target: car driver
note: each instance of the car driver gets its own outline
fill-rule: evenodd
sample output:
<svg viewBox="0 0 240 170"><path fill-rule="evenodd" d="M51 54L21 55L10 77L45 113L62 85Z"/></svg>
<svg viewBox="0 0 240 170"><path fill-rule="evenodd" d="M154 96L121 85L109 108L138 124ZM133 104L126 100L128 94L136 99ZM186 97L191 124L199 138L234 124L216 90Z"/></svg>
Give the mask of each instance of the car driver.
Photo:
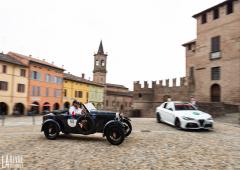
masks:
<svg viewBox="0 0 240 170"><path fill-rule="evenodd" d="M69 110L69 114L71 114L72 118L75 118L75 115L79 115L84 116L85 114L85 110L81 108L83 104L79 102L76 100L74 100L72 104L72 105ZM81 120L79 123L80 128L82 129L84 127L84 123L86 123L86 122L85 120Z"/></svg>

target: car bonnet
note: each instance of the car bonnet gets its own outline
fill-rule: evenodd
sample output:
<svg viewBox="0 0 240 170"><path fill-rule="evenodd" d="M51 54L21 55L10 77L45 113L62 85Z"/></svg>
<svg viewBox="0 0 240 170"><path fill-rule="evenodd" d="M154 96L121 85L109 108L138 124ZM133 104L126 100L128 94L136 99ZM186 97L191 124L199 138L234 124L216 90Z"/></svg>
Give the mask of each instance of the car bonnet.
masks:
<svg viewBox="0 0 240 170"><path fill-rule="evenodd" d="M197 110L185 110L181 111L175 111L181 116L183 116L196 119L206 119L210 117L210 115L201 111Z"/></svg>

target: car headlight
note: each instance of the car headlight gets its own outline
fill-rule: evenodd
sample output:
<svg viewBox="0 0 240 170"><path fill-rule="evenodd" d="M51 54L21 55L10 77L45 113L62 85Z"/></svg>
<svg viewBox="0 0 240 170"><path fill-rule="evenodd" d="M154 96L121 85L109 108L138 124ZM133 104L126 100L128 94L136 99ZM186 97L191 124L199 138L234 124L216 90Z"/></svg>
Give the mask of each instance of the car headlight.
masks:
<svg viewBox="0 0 240 170"><path fill-rule="evenodd" d="M119 119L120 117L120 113L118 111L116 114L116 118Z"/></svg>
<svg viewBox="0 0 240 170"><path fill-rule="evenodd" d="M210 117L206 120L214 120L212 119L214 118Z"/></svg>
<svg viewBox="0 0 240 170"><path fill-rule="evenodd" d="M183 116L182 118L185 120L196 120L193 118Z"/></svg>

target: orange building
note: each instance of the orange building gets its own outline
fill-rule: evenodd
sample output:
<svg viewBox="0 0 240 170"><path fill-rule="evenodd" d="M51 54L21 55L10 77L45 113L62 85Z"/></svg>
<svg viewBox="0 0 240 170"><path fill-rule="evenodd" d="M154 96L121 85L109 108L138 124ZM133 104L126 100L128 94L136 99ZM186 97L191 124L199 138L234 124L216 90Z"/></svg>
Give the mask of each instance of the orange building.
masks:
<svg viewBox="0 0 240 170"><path fill-rule="evenodd" d="M28 65L29 71L28 99L27 100L28 106L28 110L31 111L35 110L38 112L56 110L62 109L63 105L63 92L62 94L63 86L63 73L64 69L56 66L45 61L46 60L41 60L34 58L31 56L26 56L19 54L11 52L7 53L9 55L20 61L25 64Z"/></svg>

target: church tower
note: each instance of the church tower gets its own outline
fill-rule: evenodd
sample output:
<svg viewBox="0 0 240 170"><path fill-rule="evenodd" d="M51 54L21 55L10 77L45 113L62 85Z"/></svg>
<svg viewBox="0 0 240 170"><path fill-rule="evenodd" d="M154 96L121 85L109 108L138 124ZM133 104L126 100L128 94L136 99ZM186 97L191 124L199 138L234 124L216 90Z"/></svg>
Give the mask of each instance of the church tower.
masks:
<svg viewBox="0 0 240 170"><path fill-rule="evenodd" d="M102 42L101 40L97 54L94 54L94 64L93 77L93 81L98 83L105 84L106 84L106 75L107 71L106 68L107 58L107 54L105 54L103 48Z"/></svg>

